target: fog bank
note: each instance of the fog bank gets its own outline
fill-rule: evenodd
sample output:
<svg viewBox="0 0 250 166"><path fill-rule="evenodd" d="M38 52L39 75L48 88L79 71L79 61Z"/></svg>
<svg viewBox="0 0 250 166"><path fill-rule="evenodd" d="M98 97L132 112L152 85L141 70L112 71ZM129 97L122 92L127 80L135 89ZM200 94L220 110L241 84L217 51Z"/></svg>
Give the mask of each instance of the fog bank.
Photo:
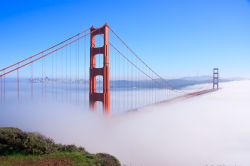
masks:
<svg viewBox="0 0 250 166"><path fill-rule="evenodd" d="M104 116L100 113L95 113L65 104L55 104L50 103L42 105L30 104L30 106L13 104L7 107L2 107L0 113L0 127L8 126L17 127L27 131L36 131L52 138L57 142L68 144L76 144L84 147L91 153L104 152L115 155L123 164L130 165L153 165L162 166L166 165L179 166L199 166L214 165L239 166L250 165L250 122L249 118L250 114L250 106L249 102L250 94L250 81L237 81L222 84L222 90L201 96L180 101L160 104L141 109L135 112L123 113L108 116Z"/></svg>

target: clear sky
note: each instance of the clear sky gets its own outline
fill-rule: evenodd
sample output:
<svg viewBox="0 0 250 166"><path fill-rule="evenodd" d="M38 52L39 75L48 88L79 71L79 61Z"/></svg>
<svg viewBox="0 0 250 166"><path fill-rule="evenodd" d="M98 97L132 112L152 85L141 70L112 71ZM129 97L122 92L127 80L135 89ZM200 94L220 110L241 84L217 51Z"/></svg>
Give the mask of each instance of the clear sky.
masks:
<svg viewBox="0 0 250 166"><path fill-rule="evenodd" d="M250 0L0 0L0 69L48 47L69 37L92 25L99 26L107 22L112 27L116 30L123 39L154 69L165 77L174 77L204 75L210 74L213 67L219 67L223 76L228 77L243 76L250 77Z"/></svg>

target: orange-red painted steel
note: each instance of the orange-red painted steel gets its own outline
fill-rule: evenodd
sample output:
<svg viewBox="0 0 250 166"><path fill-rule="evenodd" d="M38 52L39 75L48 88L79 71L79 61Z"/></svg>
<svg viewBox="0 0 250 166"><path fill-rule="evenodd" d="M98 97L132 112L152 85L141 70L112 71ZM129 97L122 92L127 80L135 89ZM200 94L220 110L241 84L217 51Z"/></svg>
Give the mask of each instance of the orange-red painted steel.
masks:
<svg viewBox="0 0 250 166"><path fill-rule="evenodd" d="M90 41L90 78L89 82L90 86L89 96L90 108L92 109L96 109L96 105L98 101L103 103L103 107L105 112L110 112L110 79L109 48L109 28L107 24L102 27L98 28L91 27L90 32L91 30ZM96 76L102 76L103 78L103 89L102 93L98 93L96 87ZM98 35L104 35L104 45L101 47L96 47L96 36ZM103 58L103 67L101 68L96 68L96 56L97 54L101 54Z"/></svg>

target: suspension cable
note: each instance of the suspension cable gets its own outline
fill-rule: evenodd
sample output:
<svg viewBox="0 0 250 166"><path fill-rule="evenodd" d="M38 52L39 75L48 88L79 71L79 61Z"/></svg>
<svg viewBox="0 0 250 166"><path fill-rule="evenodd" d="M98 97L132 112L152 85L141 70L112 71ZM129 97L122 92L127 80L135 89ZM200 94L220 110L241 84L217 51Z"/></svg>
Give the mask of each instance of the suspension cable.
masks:
<svg viewBox="0 0 250 166"><path fill-rule="evenodd" d="M119 36L113 29L109 27L109 28L114 35L122 42L123 45L124 43L124 45L137 59L142 63L152 72L156 75L163 80L166 80L162 77L155 71L150 67L148 67L150 66L146 64L146 62L141 59L138 55L139 54L134 53L136 52L132 50L128 45L127 43L126 45L126 42L120 37Z"/></svg>
<svg viewBox="0 0 250 166"><path fill-rule="evenodd" d="M76 42L76 41L80 40L90 34L92 32L87 32L89 33L85 33L84 35L77 38L68 43L65 44L47 53L41 56L36 58L36 59L29 61L24 64L19 66L19 65L21 62L20 60L20 63L16 63L18 64L18 66L11 70L4 73L0 75L0 77L4 77L2 76L9 74L13 72L30 64L37 61L50 55L66 47L71 44ZM33 57L26 58L27 60L22 60L22 62L23 62L27 61L29 58L29 60L33 58L34 57L36 56L31 56ZM9 67L6 68L1 70L2 71L6 70L7 68L11 68ZM42 53L35 55L37 56L41 54ZM10 66L14 66L16 65L12 65Z"/></svg>
<svg viewBox="0 0 250 166"><path fill-rule="evenodd" d="M81 35L82 34L83 34L89 30L90 29L85 29L85 30L65 40L61 42L50 47L49 48L42 51L29 57L22 60L18 62L17 62L14 64L2 69L0 69L1 72L8 69L18 65L19 64L31 59L50 50L57 47L57 46L61 45L66 42L70 41L70 40L75 38Z"/></svg>
<svg viewBox="0 0 250 166"><path fill-rule="evenodd" d="M109 43L112 48L113 48L126 60L138 70L153 81L154 81L160 85L161 88L162 86L163 85L156 80L158 79L155 79L146 73L134 63L124 54L110 42ZM170 89L179 93L186 93L183 91L179 91L181 90L174 89L171 87L167 89Z"/></svg>
<svg viewBox="0 0 250 166"><path fill-rule="evenodd" d="M153 81L154 81L160 85L162 86L162 84L160 84L157 80L153 78L149 75L146 73L134 63L129 59L128 59L126 55L125 55L119 50L110 42L109 41L109 45L114 49L126 60L138 70ZM175 91L175 89L170 89L173 90Z"/></svg>

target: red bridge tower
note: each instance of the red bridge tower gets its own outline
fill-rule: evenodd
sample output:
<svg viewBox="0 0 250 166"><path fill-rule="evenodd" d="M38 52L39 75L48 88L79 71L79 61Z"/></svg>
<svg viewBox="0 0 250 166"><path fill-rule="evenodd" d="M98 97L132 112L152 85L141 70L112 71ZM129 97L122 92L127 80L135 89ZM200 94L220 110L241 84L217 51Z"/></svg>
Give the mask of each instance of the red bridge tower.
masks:
<svg viewBox="0 0 250 166"><path fill-rule="evenodd" d="M89 84L90 84L89 97L90 107L93 109L97 108L96 107L96 102L100 101L101 102L103 103L103 107L105 112L109 112L110 110L110 76L109 55L109 28L107 24L103 25L105 26L99 28L95 28L92 26L90 30L91 31L90 40L90 80ZM103 78L103 83L102 92L97 93L96 86L96 76L102 76ZM101 68L96 68L96 55L99 55L98 54L102 55L103 59L103 67ZM104 42L103 46L99 47L96 47L96 36L98 35L103 35L104 37Z"/></svg>
<svg viewBox="0 0 250 166"><path fill-rule="evenodd" d="M219 89L219 69L218 68L214 68L213 71L213 89Z"/></svg>

